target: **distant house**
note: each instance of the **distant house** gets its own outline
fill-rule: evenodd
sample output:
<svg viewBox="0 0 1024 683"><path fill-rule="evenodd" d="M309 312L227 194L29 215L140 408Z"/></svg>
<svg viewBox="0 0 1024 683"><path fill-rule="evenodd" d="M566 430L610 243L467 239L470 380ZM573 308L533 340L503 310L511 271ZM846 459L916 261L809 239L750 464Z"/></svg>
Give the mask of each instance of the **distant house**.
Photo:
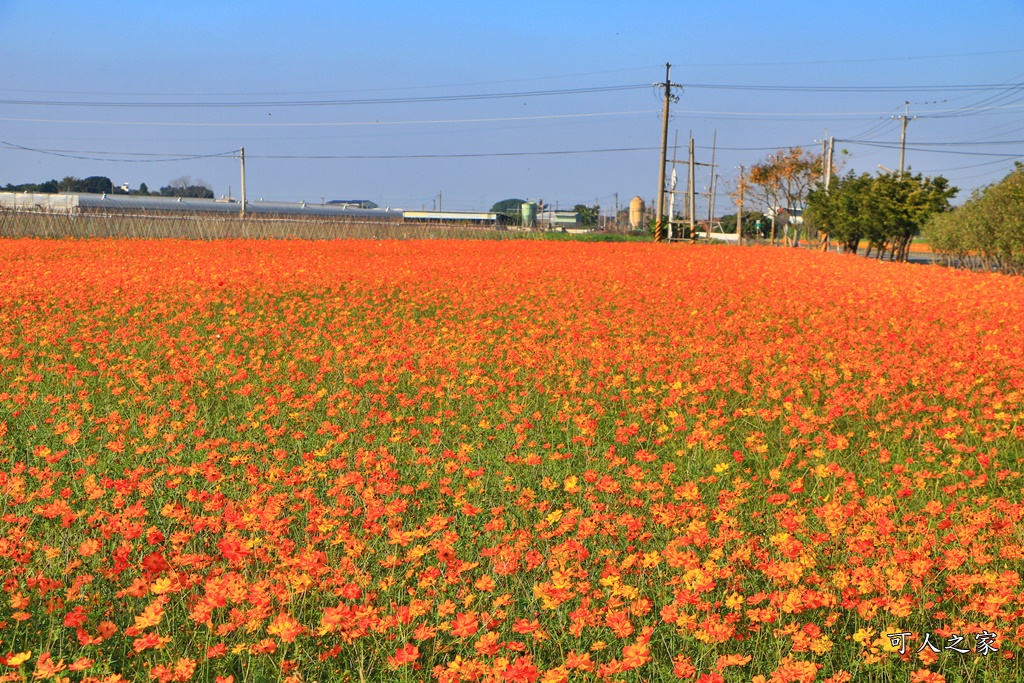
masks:
<svg viewBox="0 0 1024 683"><path fill-rule="evenodd" d="M326 202L327 205L344 206L363 209L374 209L379 208L378 204L372 201L363 199L357 200L331 200Z"/></svg>

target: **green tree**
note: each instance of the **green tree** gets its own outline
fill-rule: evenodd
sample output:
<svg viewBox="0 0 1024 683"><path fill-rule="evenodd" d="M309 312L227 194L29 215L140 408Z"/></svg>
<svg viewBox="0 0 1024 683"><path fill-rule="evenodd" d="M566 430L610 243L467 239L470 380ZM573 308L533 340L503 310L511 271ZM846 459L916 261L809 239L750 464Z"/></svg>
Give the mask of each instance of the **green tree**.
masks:
<svg viewBox="0 0 1024 683"><path fill-rule="evenodd" d="M847 251L855 252L863 238L868 240L868 254L875 250L880 258L888 254L895 260L905 260L910 242L931 217L948 209L950 200L958 190L950 185L943 176L925 177L918 175L885 173L873 177L866 173L857 176L851 172L845 176L835 179L827 190L820 184L808 194L805 217L842 244Z"/></svg>
<svg viewBox="0 0 1024 683"><path fill-rule="evenodd" d="M1024 164L1017 162L1014 170L999 182L975 192L964 204L950 212L933 215L925 226L924 233L933 250L945 256L952 264L1018 274L1024 273Z"/></svg>
<svg viewBox="0 0 1024 683"><path fill-rule="evenodd" d="M214 193L210 184L205 181L200 179L193 182L189 176L182 176L171 181L169 185L160 188L160 195L174 197L207 198L214 198Z"/></svg>
<svg viewBox="0 0 1024 683"><path fill-rule="evenodd" d="M47 193L59 193L59 182L55 179L39 183L27 183L16 185L8 183L2 190L9 192Z"/></svg>
<svg viewBox="0 0 1024 683"><path fill-rule="evenodd" d="M843 246L845 251L856 252L860 242L871 227L871 219L870 212L866 203L872 178L868 173L856 175L851 171L845 176L833 179L830 186L827 190L820 185L808 193L807 204L804 214L805 219Z"/></svg>
<svg viewBox="0 0 1024 683"><path fill-rule="evenodd" d="M147 185L144 181L139 187L138 194L145 196L149 195L149 190Z"/></svg>
<svg viewBox="0 0 1024 683"><path fill-rule="evenodd" d="M756 211L744 211L742 215L741 224L742 233L744 237L758 237L758 223L764 220L762 212ZM736 223L736 214L729 214L721 217L720 222L723 231L728 232L734 232Z"/></svg>
<svg viewBox="0 0 1024 683"><path fill-rule="evenodd" d="M596 204L592 206L588 206L583 204L576 204L572 210L581 216L581 223L585 226L596 226L600 215L600 206Z"/></svg>
<svg viewBox="0 0 1024 683"><path fill-rule="evenodd" d="M97 194L108 193L112 193L113 189L113 183L108 177L98 176L92 176L82 179L72 176L67 176L59 182L59 191L73 193L92 193Z"/></svg>

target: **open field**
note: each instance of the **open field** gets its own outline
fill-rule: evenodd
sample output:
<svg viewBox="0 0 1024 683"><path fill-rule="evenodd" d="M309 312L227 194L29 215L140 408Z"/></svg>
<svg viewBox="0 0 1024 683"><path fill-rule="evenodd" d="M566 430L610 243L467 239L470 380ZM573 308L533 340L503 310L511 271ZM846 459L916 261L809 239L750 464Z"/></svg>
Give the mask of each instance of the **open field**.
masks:
<svg viewBox="0 0 1024 683"><path fill-rule="evenodd" d="M0 561L5 591L0 603L0 681L541 681L1014 681L1024 679L1024 495L1024 280L791 249L508 241L0 240Z"/></svg>

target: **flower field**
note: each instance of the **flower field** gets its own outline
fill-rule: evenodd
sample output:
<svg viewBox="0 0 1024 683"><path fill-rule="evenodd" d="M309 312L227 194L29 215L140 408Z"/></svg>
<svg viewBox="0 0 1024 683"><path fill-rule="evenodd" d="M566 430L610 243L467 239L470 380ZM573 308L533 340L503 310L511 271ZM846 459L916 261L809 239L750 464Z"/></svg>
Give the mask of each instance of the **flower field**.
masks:
<svg viewBox="0 0 1024 683"><path fill-rule="evenodd" d="M1024 280L789 249L525 242L7 240L0 242L0 578L0 681L402 681L548 683L567 681L913 681L1014 681L1024 679L1024 481Z"/></svg>

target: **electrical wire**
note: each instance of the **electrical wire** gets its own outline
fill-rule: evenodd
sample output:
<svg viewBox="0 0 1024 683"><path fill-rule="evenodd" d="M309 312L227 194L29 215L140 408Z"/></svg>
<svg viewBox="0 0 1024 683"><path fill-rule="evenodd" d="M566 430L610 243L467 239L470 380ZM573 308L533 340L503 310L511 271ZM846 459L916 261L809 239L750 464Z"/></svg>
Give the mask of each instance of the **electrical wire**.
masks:
<svg viewBox="0 0 1024 683"><path fill-rule="evenodd" d="M224 157L232 157L237 154L237 150L211 154L199 154L176 156L140 153L120 153L124 155L164 157L162 158L148 158L116 159L86 156L86 154L116 154L107 152L96 152L65 150L50 150L26 147L4 141L0 141L2 145L18 150L59 157L93 161L111 161L125 163L138 163L169 162Z"/></svg>
<svg viewBox="0 0 1024 683"><path fill-rule="evenodd" d="M420 159L473 158L574 155L606 153L617 153L660 150L660 147L623 147L619 148L587 149L583 150L530 151L467 153L415 154L371 155L271 155L247 154L247 158L256 159L280 159L323 160L357 160Z"/></svg>
<svg viewBox="0 0 1024 683"><path fill-rule="evenodd" d="M876 92L947 92L1001 90L1006 88L1006 84L970 84L925 86L919 85L865 86L812 86L790 85L762 85L685 83L684 89L699 89L778 92L844 92L853 93Z"/></svg>
<svg viewBox="0 0 1024 683"><path fill-rule="evenodd" d="M357 99L271 101L169 102L115 102L111 101L27 100L0 99L0 104L23 106L31 106L129 108L255 108L309 107L425 103L527 98L629 91L648 88L649 84L628 84L622 85L546 90L473 94Z"/></svg>
<svg viewBox="0 0 1024 683"><path fill-rule="evenodd" d="M939 150L919 146L915 144L902 147L907 151L974 156L985 156L1007 158L1011 159L1024 157L1024 153L1018 154L1011 154L988 152L974 152L959 150L951 150L945 149ZM835 141L859 145L889 149L900 149L901 145L897 143L874 141L862 141L840 140Z"/></svg>
<svg viewBox="0 0 1024 683"><path fill-rule="evenodd" d="M623 147L595 149L468 153L369 155L349 155L247 154L248 159L308 160L401 159L471 158L532 156L549 156L652 151L661 147ZM137 162L177 161L210 158L236 158L237 150L212 154L174 156L156 153L110 152L79 150L59 150L32 148L1 141L2 145L19 150L55 156L86 160L120 162L124 163ZM128 158L122 159L85 156L90 154L97 155L112 155L139 157L161 157L159 158Z"/></svg>
<svg viewBox="0 0 1024 683"><path fill-rule="evenodd" d="M451 119L438 119L391 121L339 121L317 122L170 122L51 119L20 117L0 117L0 121L89 125L190 127L328 127L422 125L501 122L625 116L658 113L658 109L645 110L524 116Z"/></svg>
<svg viewBox="0 0 1024 683"><path fill-rule="evenodd" d="M525 78L455 83L399 86L382 88L364 88L345 90L286 91L260 92L180 93L89 91L58 91L0 88L0 92L19 92L24 93L74 95L80 96L139 97L149 96L160 97L254 97L277 96L320 95L347 93L382 92L417 90L434 90L459 87L492 86L501 84L518 83L563 79L575 79L588 76L603 75L653 70L663 65L646 65L648 66L629 67L618 69L543 76Z"/></svg>
<svg viewBox="0 0 1024 683"><path fill-rule="evenodd" d="M1005 50L935 55L867 58L836 60L819 60L780 62L771 62L765 61L738 63L703 63L675 64L675 66L696 68L705 67L742 67L765 66L785 66L866 63L921 60L955 58L1021 53L1024 49Z"/></svg>

